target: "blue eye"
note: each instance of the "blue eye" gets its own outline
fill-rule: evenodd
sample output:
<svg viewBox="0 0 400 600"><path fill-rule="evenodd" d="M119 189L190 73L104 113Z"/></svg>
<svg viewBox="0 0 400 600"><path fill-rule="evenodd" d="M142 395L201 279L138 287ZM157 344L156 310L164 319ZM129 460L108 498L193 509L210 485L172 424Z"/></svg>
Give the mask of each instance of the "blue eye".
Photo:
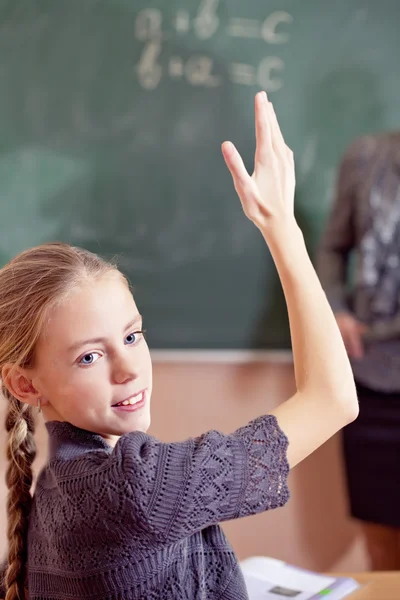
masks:
<svg viewBox="0 0 400 600"><path fill-rule="evenodd" d="M128 334L125 338L125 343L128 345L134 345L139 339L140 334L143 333L140 331L139 331L132 333Z"/></svg>
<svg viewBox="0 0 400 600"><path fill-rule="evenodd" d="M95 359L95 355L100 356L99 353L95 352L91 353L89 353L85 355L79 360L79 364L86 366L93 364L97 359Z"/></svg>

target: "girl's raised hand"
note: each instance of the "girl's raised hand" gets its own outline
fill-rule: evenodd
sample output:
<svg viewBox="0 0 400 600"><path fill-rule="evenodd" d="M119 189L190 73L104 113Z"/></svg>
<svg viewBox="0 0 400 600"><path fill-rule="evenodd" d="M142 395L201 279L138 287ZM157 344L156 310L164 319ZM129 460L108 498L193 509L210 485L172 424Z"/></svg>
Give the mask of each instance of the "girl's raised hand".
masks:
<svg viewBox="0 0 400 600"><path fill-rule="evenodd" d="M262 232L267 233L268 229L275 224L284 224L289 221L294 221L294 200L295 178L293 153L286 145L282 136L272 104L268 100L265 92L261 92L256 95L255 100L256 148L254 171L252 176L249 175L237 150L231 142L223 142L222 149L224 159L231 174L245 214Z"/></svg>

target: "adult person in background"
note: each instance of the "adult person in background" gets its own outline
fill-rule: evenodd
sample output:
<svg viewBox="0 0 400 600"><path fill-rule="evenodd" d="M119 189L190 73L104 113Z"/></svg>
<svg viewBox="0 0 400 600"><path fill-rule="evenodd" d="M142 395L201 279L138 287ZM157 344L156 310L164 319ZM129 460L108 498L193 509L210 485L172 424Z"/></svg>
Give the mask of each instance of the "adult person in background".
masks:
<svg viewBox="0 0 400 600"><path fill-rule="evenodd" d="M351 362L359 396L360 414L357 420L343 429L343 445L351 514L362 522L371 568L375 570L400 570L400 132L361 137L354 141L345 153L339 169L333 206L321 241L317 259L317 270L334 312ZM350 257L354 250L355 262L349 276Z"/></svg>

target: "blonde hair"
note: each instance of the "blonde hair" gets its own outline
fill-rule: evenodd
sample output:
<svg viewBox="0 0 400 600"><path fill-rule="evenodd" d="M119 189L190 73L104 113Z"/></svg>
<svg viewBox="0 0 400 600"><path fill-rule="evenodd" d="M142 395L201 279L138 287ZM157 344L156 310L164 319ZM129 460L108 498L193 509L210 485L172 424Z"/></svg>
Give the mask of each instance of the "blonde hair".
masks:
<svg viewBox="0 0 400 600"><path fill-rule="evenodd" d="M0 377L5 364L26 367L33 365L35 347L50 311L56 304L62 301L73 288L83 283L111 272L116 272L122 277L116 266L87 251L61 243L51 243L35 247L19 254L0 270ZM6 475L8 491L7 507L8 523L8 566L5 576L6 600L25 600L28 596L26 576L27 536L32 497L30 491L33 477L32 466L36 453L34 408L16 399L7 387L7 381L1 383L1 392L7 402L6 428L7 434L7 457L9 464Z"/></svg>

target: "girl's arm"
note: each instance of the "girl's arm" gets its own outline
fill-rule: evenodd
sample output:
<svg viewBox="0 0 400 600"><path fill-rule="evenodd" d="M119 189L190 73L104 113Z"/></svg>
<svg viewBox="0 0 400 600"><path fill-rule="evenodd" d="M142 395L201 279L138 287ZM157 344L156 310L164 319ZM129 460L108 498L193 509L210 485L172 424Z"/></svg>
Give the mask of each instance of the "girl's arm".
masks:
<svg viewBox="0 0 400 600"><path fill-rule="evenodd" d="M302 234L296 223L293 210L295 181L293 157L283 140L272 106L263 93L256 95L256 134L257 142L254 174L249 176L237 151L231 143L224 143L222 149L226 163L231 173L245 213L260 230L272 254L283 288L289 314L297 391L295 395L272 411L289 440L288 459L291 467L296 465L341 428L358 416L358 403L353 376L342 339L334 317L306 250Z"/></svg>

